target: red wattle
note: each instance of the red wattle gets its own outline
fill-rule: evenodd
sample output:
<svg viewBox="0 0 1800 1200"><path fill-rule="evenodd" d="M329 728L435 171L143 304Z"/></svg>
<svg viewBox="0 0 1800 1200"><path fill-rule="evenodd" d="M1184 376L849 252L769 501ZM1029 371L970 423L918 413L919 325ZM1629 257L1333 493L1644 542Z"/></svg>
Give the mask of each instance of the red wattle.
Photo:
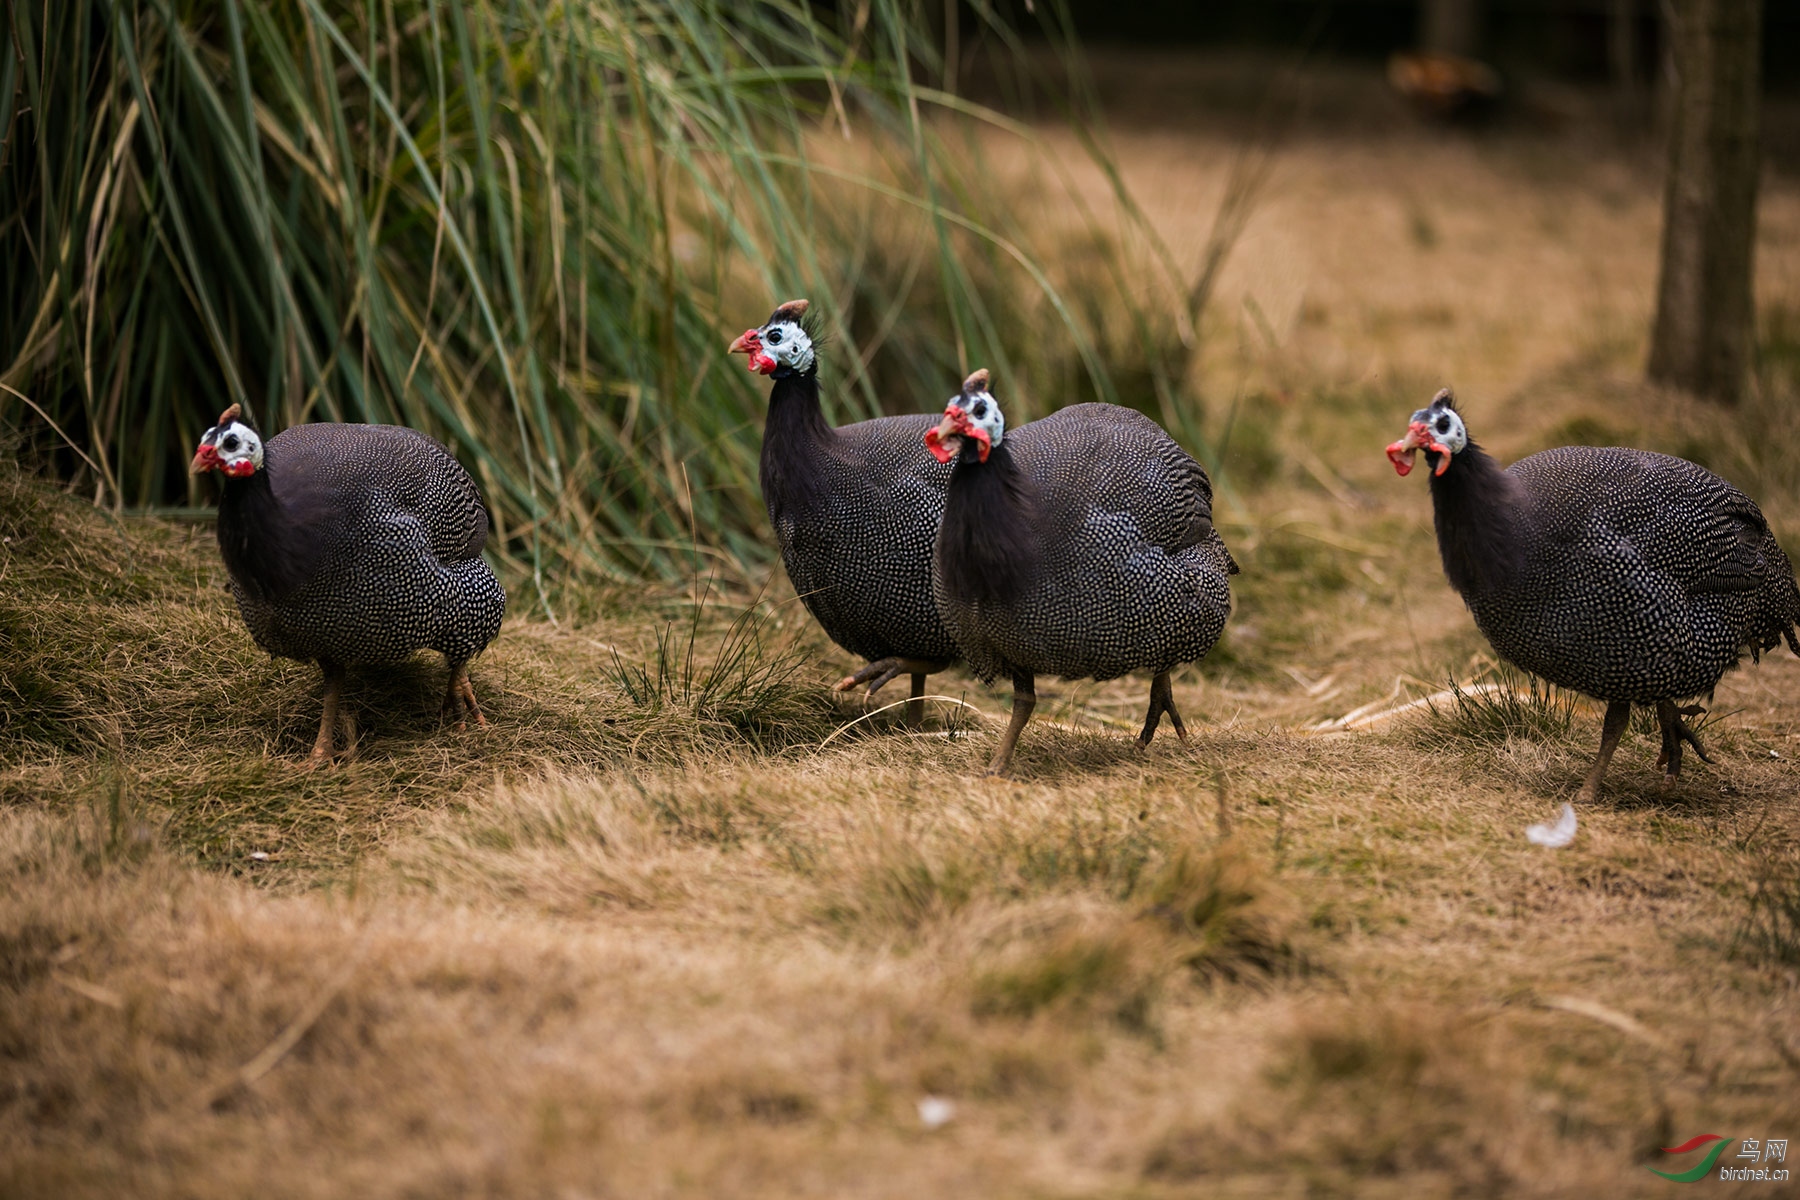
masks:
<svg viewBox="0 0 1800 1200"><path fill-rule="evenodd" d="M952 452L944 445L938 429L934 428L927 431L924 437L925 446L938 462L945 464L949 463L952 457Z"/></svg>
<svg viewBox="0 0 1800 1200"><path fill-rule="evenodd" d="M1400 439L1390 444L1386 449L1386 454L1393 465L1398 475L1404 476L1409 474L1413 466L1412 458L1414 449L1405 445L1405 439Z"/></svg>
<svg viewBox="0 0 1800 1200"><path fill-rule="evenodd" d="M745 352L747 356L747 369L753 373L770 374L780 365L771 357L763 352L758 330L752 328L740 336L730 349L734 352L739 351Z"/></svg>
<svg viewBox="0 0 1800 1200"><path fill-rule="evenodd" d="M945 410L944 416L957 434L974 439L978 444L978 460L985 464L991 451L991 440L986 431L974 425L966 412L956 405L951 403ZM950 452L942 449L933 440L941 437L938 428L927 432L927 445L941 462L949 462Z"/></svg>
<svg viewBox="0 0 1800 1200"><path fill-rule="evenodd" d="M1446 471L1452 456L1451 451L1443 445L1433 440L1428 442L1425 448L1429 451L1438 453L1442 456L1434 470L1434 477L1441 476Z"/></svg>

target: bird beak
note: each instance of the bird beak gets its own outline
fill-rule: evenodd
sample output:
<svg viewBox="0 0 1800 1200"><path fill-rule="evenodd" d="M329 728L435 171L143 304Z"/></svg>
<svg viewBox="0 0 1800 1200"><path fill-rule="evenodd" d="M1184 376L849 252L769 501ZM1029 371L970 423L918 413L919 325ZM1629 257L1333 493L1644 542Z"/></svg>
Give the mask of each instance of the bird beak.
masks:
<svg viewBox="0 0 1800 1200"><path fill-rule="evenodd" d="M979 461L987 462L991 447L989 435L983 430L973 425L964 411L953 404L946 408L943 419L936 428L927 432L924 439L926 447L940 463L947 463L959 453L961 438L968 437L977 441Z"/></svg>
<svg viewBox="0 0 1800 1200"><path fill-rule="evenodd" d="M1453 453L1433 438L1430 428L1423 421L1414 421L1409 424L1408 432L1401 440L1391 443L1386 449L1387 456L1392 463L1398 475L1405 476L1412 470L1417 453L1421 449L1441 455L1433 471L1433 476L1440 476L1446 471Z"/></svg>
<svg viewBox="0 0 1800 1200"><path fill-rule="evenodd" d="M223 464L214 446L203 442L199 446L190 465L190 473L197 476L212 471L222 469Z"/></svg>
<svg viewBox="0 0 1800 1200"><path fill-rule="evenodd" d="M744 353L748 355L748 369L754 373L769 374L776 370L779 365L773 357L763 353L760 338L760 330L750 329L737 337L728 348L728 353Z"/></svg>

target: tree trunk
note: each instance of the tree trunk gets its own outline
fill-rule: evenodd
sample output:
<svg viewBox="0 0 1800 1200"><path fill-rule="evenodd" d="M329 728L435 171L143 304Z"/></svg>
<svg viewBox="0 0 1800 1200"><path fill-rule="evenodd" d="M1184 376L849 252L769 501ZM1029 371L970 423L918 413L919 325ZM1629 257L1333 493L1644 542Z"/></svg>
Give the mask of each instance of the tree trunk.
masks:
<svg viewBox="0 0 1800 1200"><path fill-rule="evenodd" d="M1480 46L1481 16L1479 0L1423 0L1420 10L1419 44L1423 50L1456 55L1467 58L1477 57Z"/></svg>
<svg viewBox="0 0 1800 1200"><path fill-rule="evenodd" d="M1676 0L1671 16L1677 87L1671 122L1660 284L1648 371L1650 379L1730 404L1739 398L1746 378L1753 344L1753 261L1756 196L1760 165L1759 142L1761 0Z"/></svg>

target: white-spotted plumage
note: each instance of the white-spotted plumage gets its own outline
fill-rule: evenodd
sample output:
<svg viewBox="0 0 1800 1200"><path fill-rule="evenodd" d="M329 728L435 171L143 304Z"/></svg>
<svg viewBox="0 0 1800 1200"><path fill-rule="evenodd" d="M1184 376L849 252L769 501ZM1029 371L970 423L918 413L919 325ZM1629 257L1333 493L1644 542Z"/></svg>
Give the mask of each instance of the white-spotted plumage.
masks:
<svg viewBox="0 0 1800 1200"><path fill-rule="evenodd" d="M481 556L490 524L475 482L443 445L404 427L324 423L295 426L266 441L236 415L235 405L203 438L194 460L194 470L224 473L217 531L234 598L257 645L272 655L319 663L327 674L327 726L332 722L336 689L345 666L396 663L422 648L441 652L450 666L450 699L465 704L481 719L464 668L497 635L504 615L506 592ZM319 755L330 745L329 729L321 729Z"/></svg>

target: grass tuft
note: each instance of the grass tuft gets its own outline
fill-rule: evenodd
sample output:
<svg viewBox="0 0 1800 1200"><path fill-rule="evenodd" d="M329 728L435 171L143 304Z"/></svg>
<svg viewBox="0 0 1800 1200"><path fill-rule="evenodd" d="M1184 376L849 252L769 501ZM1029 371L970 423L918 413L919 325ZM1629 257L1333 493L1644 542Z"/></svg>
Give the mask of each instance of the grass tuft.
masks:
<svg viewBox="0 0 1800 1200"><path fill-rule="evenodd" d="M1502 663L1479 681L1448 680L1449 702L1427 704L1424 727L1439 744L1462 742L1500 745L1514 738L1554 742L1569 738L1580 696Z"/></svg>
<svg viewBox="0 0 1800 1200"><path fill-rule="evenodd" d="M668 719L738 737L761 749L778 748L817 738L828 732L837 711L815 681L804 677L811 662L807 653L790 638L785 644L772 647L773 609L763 602L753 602L727 621L723 633L706 639L711 583L690 604L687 619L660 625L644 663L629 663L615 649L611 656L611 675L620 692L649 719Z"/></svg>
<svg viewBox="0 0 1800 1200"><path fill-rule="evenodd" d="M1147 1031L1161 974L1149 960L1151 951L1129 926L1063 929L1044 939L1016 938L1000 952L1001 964L978 971L971 983L971 1010L976 1016L1027 1019L1042 1013L1055 1013L1071 1019L1096 1012L1132 1031Z"/></svg>
<svg viewBox="0 0 1800 1200"><path fill-rule="evenodd" d="M1759 965L1791 967L1800 965L1800 874L1791 860L1779 867L1772 862L1748 892L1744 917L1731 942L1731 953L1736 957Z"/></svg>
<svg viewBox="0 0 1800 1200"><path fill-rule="evenodd" d="M1307 962L1290 940L1293 917L1277 897L1266 874L1235 847L1228 844L1205 851L1183 847L1142 891L1145 916L1164 924L1176 936L1178 960L1199 978L1233 981L1269 977L1302 969Z"/></svg>

